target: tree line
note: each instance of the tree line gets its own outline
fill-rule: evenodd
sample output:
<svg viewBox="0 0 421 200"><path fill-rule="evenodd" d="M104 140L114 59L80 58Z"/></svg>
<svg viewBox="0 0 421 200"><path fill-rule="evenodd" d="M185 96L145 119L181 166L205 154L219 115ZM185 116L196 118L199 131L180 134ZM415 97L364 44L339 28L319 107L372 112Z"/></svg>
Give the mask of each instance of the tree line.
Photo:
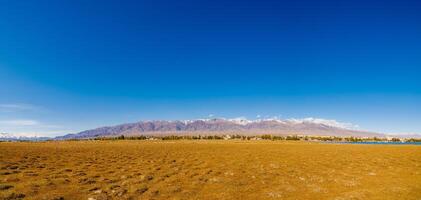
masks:
<svg viewBox="0 0 421 200"><path fill-rule="evenodd" d="M232 135L176 135L154 136L148 136L144 135L136 136L127 136L121 135L114 137L97 137L92 140L270 140L275 141L275 140L298 141L314 141L337 142L421 142L421 139L412 138L408 139L394 138L367 137L355 137L351 136L349 137L327 136L313 136L291 135L283 136L267 134L262 135L250 136L236 134Z"/></svg>

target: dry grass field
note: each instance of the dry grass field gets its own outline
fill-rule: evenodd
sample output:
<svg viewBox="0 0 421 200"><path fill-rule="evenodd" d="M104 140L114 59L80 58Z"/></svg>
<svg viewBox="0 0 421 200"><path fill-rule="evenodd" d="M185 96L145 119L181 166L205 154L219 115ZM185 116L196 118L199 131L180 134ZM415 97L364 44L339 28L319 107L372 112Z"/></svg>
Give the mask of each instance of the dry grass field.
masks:
<svg viewBox="0 0 421 200"><path fill-rule="evenodd" d="M390 199L421 199L421 146L399 145L373 145L325 144L306 142L266 141L234 141L81 141L26 143L0 143L0 199L124 199L323 199L342 200L375 199L383 200Z"/></svg>

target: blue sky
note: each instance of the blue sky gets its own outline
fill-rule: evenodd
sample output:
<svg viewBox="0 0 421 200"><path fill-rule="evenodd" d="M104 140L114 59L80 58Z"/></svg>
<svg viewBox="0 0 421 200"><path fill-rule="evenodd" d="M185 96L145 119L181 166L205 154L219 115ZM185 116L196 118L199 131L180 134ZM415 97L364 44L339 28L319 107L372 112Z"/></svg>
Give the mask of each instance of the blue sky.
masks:
<svg viewBox="0 0 421 200"><path fill-rule="evenodd" d="M0 1L0 131L18 134L57 135L108 125L151 119L186 119L203 118L211 115L230 118L242 116L253 119L258 115L271 117L290 118L316 117L357 124L361 129L389 133L421 133L421 11L421 2L413 0L387 1L340 1L334 0L316 1L302 0L294 1L220 0L208 1L168 1L162 0L116 1Z"/></svg>

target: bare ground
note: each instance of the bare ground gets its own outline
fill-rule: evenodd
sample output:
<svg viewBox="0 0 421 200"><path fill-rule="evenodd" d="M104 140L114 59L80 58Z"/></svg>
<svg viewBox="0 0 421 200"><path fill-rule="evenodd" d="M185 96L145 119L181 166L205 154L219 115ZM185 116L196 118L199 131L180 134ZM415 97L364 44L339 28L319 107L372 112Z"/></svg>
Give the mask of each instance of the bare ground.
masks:
<svg viewBox="0 0 421 200"><path fill-rule="evenodd" d="M265 141L74 141L64 142L20 143L0 143L0 199L174 199L330 199L335 200L384 199L421 199L421 146L399 145L370 145L324 144L304 142Z"/></svg>

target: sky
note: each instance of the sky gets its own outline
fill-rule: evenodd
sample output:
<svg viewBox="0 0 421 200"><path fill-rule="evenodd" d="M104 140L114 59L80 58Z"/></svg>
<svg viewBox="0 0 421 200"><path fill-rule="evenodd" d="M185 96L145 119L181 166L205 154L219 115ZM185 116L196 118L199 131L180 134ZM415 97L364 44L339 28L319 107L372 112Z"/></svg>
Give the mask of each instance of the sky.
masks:
<svg viewBox="0 0 421 200"><path fill-rule="evenodd" d="M272 0L217 0L188 1L146 0L130 1L86 0L58 1L30 0L16 1L0 1L0 131L20 135L55 136L108 125L156 119L169 120L214 117L245 117L251 119L270 117L301 119L309 117L334 120L357 125L359 129L393 134L421 133L421 1L413 0L348 0L300 0L294 1Z"/></svg>

